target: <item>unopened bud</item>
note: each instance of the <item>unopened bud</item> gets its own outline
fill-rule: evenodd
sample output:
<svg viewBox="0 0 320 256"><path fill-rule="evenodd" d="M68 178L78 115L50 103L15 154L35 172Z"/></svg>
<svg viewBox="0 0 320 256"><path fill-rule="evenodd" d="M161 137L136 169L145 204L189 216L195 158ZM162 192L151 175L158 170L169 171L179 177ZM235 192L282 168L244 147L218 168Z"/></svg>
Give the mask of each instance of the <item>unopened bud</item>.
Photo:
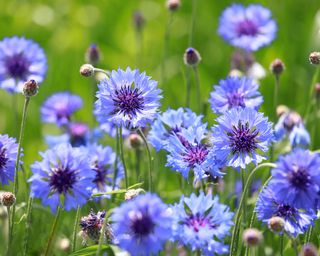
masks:
<svg viewBox="0 0 320 256"><path fill-rule="evenodd" d="M23 89L23 93L25 96L26 97L30 97L35 96L38 92L38 85L36 81L32 79L24 83Z"/></svg>
<svg viewBox="0 0 320 256"><path fill-rule="evenodd" d="M300 252L299 256L319 256L317 249L313 244L309 243L304 245L303 246Z"/></svg>
<svg viewBox="0 0 320 256"><path fill-rule="evenodd" d="M198 51L195 49L191 47L189 48L187 48L184 54L184 63L189 66L197 66L200 61L201 61L201 57Z"/></svg>
<svg viewBox="0 0 320 256"><path fill-rule="evenodd" d="M59 250L66 252L70 251L71 247L71 243L69 239L67 238L60 238L58 241L57 246Z"/></svg>
<svg viewBox="0 0 320 256"><path fill-rule="evenodd" d="M0 203L5 206L8 207L12 206L15 203L16 199L15 195L13 193L9 192L2 192L0 195Z"/></svg>
<svg viewBox="0 0 320 256"><path fill-rule="evenodd" d="M88 77L93 76L94 72L94 67L90 64L85 64L81 66L80 69L80 74L85 77Z"/></svg>
<svg viewBox="0 0 320 256"><path fill-rule="evenodd" d="M268 228L272 231L276 233L278 233L282 231L283 231L285 224L285 222L283 218L276 216L271 218L270 218L268 222Z"/></svg>
<svg viewBox="0 0 320 256"><path fill-rule="evenodd" d="M144 190L140 188L141 189L131 189L127 190L127 192L125 194L125 200L130 200L136 197L140 194L145 192Z"/></svg>
<svg viewBox="0 0 320 256"><path fill-rule="evenodd" d="M181 4L180 0L167 0L167 7L170 11L174 11L178 10Z"/></svg>
<svg viewBox="0 0 320 256"><path fill-rule="evenodd" d="M243 75L243 74L240 70L236 69L233 69L229 72L229 76L234 77L242 77Z"/></svg>
<svg viewBox="0 0 320 256"><path fill-rule="evenodd" d="M284 105L279 105L278 107L277 105L276 112L278 117L282 116L281 115L286 113L289 112L290 109L286 106Z"/></svg>
<svg viewBox="0 0 320 256"><path fill-rule="evenodd" d="M320 63L320 52L312 52L311 54L310 52L309 58L309 62L314 65L319 65Z"/></svg>
<svg viewBox="0 0 320 256"><path fill-rule="evenodd" d="M237 50L233 52L231 59L231 69L236 69L241 71L242 72L247 72L252 66L255 62L255 59L252 53L250 52L245 52Z"/></svg>
<svg viewBox="0 0 320 256"><path fill-rule="evenodd" d="M320 100L320 83L317 83L315 86L315 94L318 100L319 98Z"/></svg>
<svg viewBox="0 0 320 256"><path fill-rule="evenodd" d="M128 138L129 139L129 143L130 145L133 149L137 149L141 148L142 144L143 146L143 141L140 135L133 133L131 133Z"/></svg>
<svg viewBox="0 0 320 256"><path fill-rule="evenodd" d="M275 59L271 64L270 66L270 70L273 74L278 76L285 70L285 66L283 62L279 59Z"/></svg>
<svg viewBox="0 0 320 256"><path fill-rule="evenodd" d="M133 14L133 22L134 26L137 30L141 30L142 29L145 22L145 20L140 11L135 11Z"/></svg>
<svg viewBox="0 0 320 256"><path fill-rule="evenodd" d="M99 49L95 44L91 44L87 50L85 56L85 60L86 62L91 64L95 66L98 64L101 58L100 50Z"/></svg>
<svg viewBox="0 0 320 256"><path fill-rule="evenodd" d="M249 228L249 229L244 230L243 236L243 240L246 245L250 247L253 247L258 245L262 242L263 238L262 233L258 230L253 228Z"/></svg>

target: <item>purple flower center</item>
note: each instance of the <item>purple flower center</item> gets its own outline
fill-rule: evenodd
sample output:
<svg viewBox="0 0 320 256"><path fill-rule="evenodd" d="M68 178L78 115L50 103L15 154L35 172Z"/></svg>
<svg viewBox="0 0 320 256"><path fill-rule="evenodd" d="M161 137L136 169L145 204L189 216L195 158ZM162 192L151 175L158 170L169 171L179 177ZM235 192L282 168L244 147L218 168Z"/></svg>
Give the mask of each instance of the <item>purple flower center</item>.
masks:
<svg viewBox="0 0 320 256"><path fill-rule="evenodd" d="M292 170L288 175L289 180L292 185L300 189L304 189L308 187L311 183L311 178L308 172L303 168L294 165Z"/></svg>
<svg viewBox="0 0 320 256"><path fill-rule="evenodd" d="M69 132L71 137L70 142L73 147L78 147L87 144L86 135L88 131L88 127L86 125L79 123L74 123L76 124L71 124L69 128Z"/></svg>
<svg viewBox="0 0 320 256"><path fill-rule="evenodd" d="M52 168L52 173L49 180L49 184L53 192L58 192L60 195L61 193L65 194L70 190L72 189L74 184L76 181L76 176L75 172L67 168L66 169Z"/></svg>
<svg viewBox="0 0 320 256"><path fill-rule="evenodd" d="M233 107L239 107L237 106L244 107L245 107L244 97L239 93L234 93L227 95L228 105L229 105L229 109Z"/></svg>
<svg viewBox="0 0 320 256"><path fill-rule="evenodd" d="M201 144L199 144L195 146L189 145L187 147L188 152L185 154L183 158L184 158L185 162L187 162L189 167L192 168L194 168L196 164L200 164L203 163L204 160L208 153L208 151L205 145Z"/></svg>
<svg viewBox="0 0 320 256"><path fill-rule="evenodd" d="M244 36L242 35L250 36L254 36L259 32L258 27L253 21L246 19L243 21L238 23L237 28L237 32L238 36Z"/></svg>
<svg viewBox="0 0 320 256"><path fill-rule="evenodd" d="M150 217L147 213L137 212L133 219L131 221L131 230L133 231L134 235L139 237L143 236L146 236L152 232L153 232L155 225L151 218Z"/></svg>
<svg viewBox="0 0 320 256"><path fill-rule="evenodd" d="M256 138L259 133L255 128L250 129L249 127L249 123L247 121L245 125L239 121L238 126L233 125L233 127L232 131L227 133L228 136L230 141L230 145L233 154L238 153L249 153L257 149L257 147L256 142L257 144Z"/></svg>
<svg viewBox="0 0 320 256"><path fill-rule="evenodd" d="M201 215L200 213L196 213L195 215L191 214L183 223L191 228L196 232L199 232L202 227L203 229L206 225L207 226L213 229L219 226L216 224L211 223L211 219L206 216Z"/></svg>
<svg viewBox="0 0 320 256"><path fill-rule="evenodd" d="M6 165L6 164L8 160L8 158L6 156L6 149L2 147L0 149L0 170L3 170Z"/></svg>
<svg viewBox="0 0 320 256"><path fill-rule="evenodd" d="M127 84L123 86L120 89L115 91L115 96L114 94L113 100L115 108L114 113L122 113L127 116L131 119L135 116L136 116L137 112L143 110L144 104L144 99L142 95L142 93L138 88L134 88L130 85Z"/></svg>
<svg viewBox="0 0 320 256"><path fill-rule="evenodd" d="M29 63L22 54L18 54L11 56L6 59L5 65L7 69L7 71L10 75L12 77L15 79L26 80L29 67L30 64Z"/></svg>
<svg viewBox="0 0 320 256"><path fill-rule="evenodd" d="M288 205L284 204L279 204L277 208L277 210L276 215L280 217L290 217L294 216L295 212L296 214L296 209Z"/></svg>
<svg viewBox="0 0 320 256"><path fill-rule="evenodd" d="M103 189L106 182L106 177L108 173L108 169L107 166L103 167L101 166L96 162L92 168L96 173L95 177L93 181L99 188Z"/></svg>

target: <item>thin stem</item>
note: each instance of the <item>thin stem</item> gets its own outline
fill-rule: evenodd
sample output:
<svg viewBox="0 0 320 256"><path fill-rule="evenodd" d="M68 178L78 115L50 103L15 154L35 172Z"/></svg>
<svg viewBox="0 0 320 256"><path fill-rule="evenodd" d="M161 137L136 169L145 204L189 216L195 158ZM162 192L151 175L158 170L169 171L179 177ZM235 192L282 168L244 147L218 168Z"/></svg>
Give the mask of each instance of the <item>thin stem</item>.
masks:
<svg viewBox="0 0 320 256"><path fill-rule="evenodd" d="M244 204L244 200L249 187L253 179L254 175L260 168L267 167L273 168L277 166L276 165L272 163L263 163L254 168L252 172L249 175L243 190L243 192L241 196L239 206L236 212L235 217L235 225L232 234L231 244L230 251L230 256L234 255L236 243L237 243L239 237L236 234L238 229L240 229L241 215L241 211Z"/></svg>
<svg viewBox="0 0 320 256"><path fill-rule="evenodd" d="M187 67L186 72L186 88L187 86L186 91L187 91L186 100L186 107L189 108L190 108L190 102L191 86L191 79L190 74L189 70L190 71L189 67Z"/></svg>
<svg viewBox="0 0 320 256"><path fill-rule="evenodd" d="M10 212L11 214L10 210L10 206L7 207L8 221L8 244L7 251L7 255L9 255L10 241L11 233L10 233L11 231L10 226L11 228L11 223Z"/></svg>
<svg viewBox="0 0 320 256"><path fill-rule="evenodd" d="M308 123L308 119L310 112L311 109L314 102L312 99L313 99L314 90L314 86L316 83L319 75L320 69L319 67L316 67L316 70L313 76L309 91L309 96L307 108L306 112L304 116L304 119L306 124Z"/></svg>
<svg viewBox="0 0 320 256"><path fill-rule="evenodd" d="M24 135L27 113L28 106L31 98L27 97L25 99L21 124L19 138L18 144L17 155L15 165L14 182L13 189L13 193L17 198L18 188L18 171L20 162L20 158L22 145ZM9 234L9 242L8 253L10 253L11 246L13 235L14 226L15 210L15 205L14 203L12 207L11 218L11 226L8 228L10 229ZM7 217L10 218L10 216Z"/></svg>
<svg viewBox="0 0 320 256"><path fill-rule="evenodd" d="M195 78L196 85L197 91L197 97L198 103L199 113L201 113L202 108L201 93L200 86L200 82L198 70L197 66L196 66L194 67L193 67Z"/></svg>
<svg viewBox="0 0 320 256"><path fill-rule="evenodd" d="M49 255L50 250L52 242L53 242L55 233L57 226L58 221L60 216L61 210L60 206L59 205L57 211L54 221L53 226L52 226L48 241L46 246L45 253L44 255L47 256Z"/></svg>
<svg viewBox="0 0 320 256"><path fill-rule="evenodd" d="M81 207L79 205L77 208L76 216L73 229L73 236L72 247L72 251L73 253L76 249L77 235L77 231L79 224L79 220L81 211Z"/></svg>
<svg viewBox="0 0 320 256"><path fill-rule="evenodd" d="M28 201L27 210L26 223L24 239L24 245L23 254L24 256L28 254L28 250L29 234L31 226L31 221L33 205L33 198L31 197L29 197Z"/></svg>
<svg viewBox="0 0 320 256"><path fill-rule="evenodd" d="M247 213L246 205L247 197L247 193L244 194L244 189L246 182L246 171L245 169L241 169L241 173L242 187L242 192L244 199L243 214L244 220L246 223Z"/></svg>
<svg viewBox="0 0 320 256"><path fill-rule="evenodd" d="M313 226L309 226L311 227L309 228L307 234L306 235L306 239L305 243L309 243L310 242L313 230Z"/></svg>
<svg viewBox="0 0 320 256"><path fill-rule="evenodd" d="M119 130L119 134L117 135L119 142L118 142L120 146L120 155L121 157L124 170L125 180L125 188L128 189L128 181L127 170L124 157L123 144L122 130L122 126L120 126Z"/></svg>
<svg viewBox="0 0 320 256"><path fill-rule="evenodd" d="M284 234L281 234L280 237L280 256L283 256L284 246Z"/></svg>
<svg viewBox="0 0 320 256"><path fill-rule="evenodd" d="M107 77L108 79L110 75L110 72L109 71L94 67L94 72L99 72L105 74Z"/></svg>
<svg viewBox="0 0 320 256"><path fill-rule="evenodd" d="M194 28L196 13L196 8L197 0L193 0L192 3L192 14L190 26L189 41L189 46L193 46L192 45L193 38Z"/></svg>
<svg viewBox="0 0 320 256"><path fill-rule="evenodd" d="M279 75L275 75L275 79L274 94L274 108L273 108L275 115L275 121L276 119L276 111L278 103L278 94L280 81L280 77Z"/></svg>
<svg viewBox="0 0 320 256"><path fill-rule="evenodd" d="M135 164L136 174L136 178L137 182L140 182L140 167L141 157L141 153L140 148L136 148L138 149L135 149L135 156L136 160Z"/></svg>
<svg viewBox="0 0 320 256"><path fill-rule="evenodd" d="M169 42L169 37L170 27L172 23L173 17L173 12L170 12L168 21L166 25L164 37L163 49L163 53L161 65L161 82L164 86L165 82L165 63L167 55L167 50Z"/></svg>
<svg viewBox="0 0 320 256"><path fill-rule="evenodd" d="M114 163L114 171L113 182L112 189L114 190L116 185L116 181L118 173L118 168L117 164L118 165L119 149L119 139L118 139L120 135L119 132L119 127L116 127L116 137L117 135L116 144L116 157Z"/></svg>
<svg viewBox="0 0 320 256"><path fill-rule="evenodd" d="M148 145L147 139L146 138L141 129L140 127L138 130L138 131L139 134L142 138L144 142L148 153L149 167L149 185L148 189L151 193L152 189L152 159L150 149Z"/></svg>
<svg viewBox="0 0 320 256"><path fill-rule="evenodd" d="M136 29L136 34L135 32L136 36L135 35L136 42L136 67L138 68L140 66L142 55L142 29Z"/></svg>
<svg viewBox="0 0 320 256"><path fill-rule="evenodd" d="M99 238L98 248L96 254L96 256L100 256L102 252L101 252L103 241L104 243L105 231L107 223L106 218L107 217L105 217L101 230L101 232Z"/></svg>

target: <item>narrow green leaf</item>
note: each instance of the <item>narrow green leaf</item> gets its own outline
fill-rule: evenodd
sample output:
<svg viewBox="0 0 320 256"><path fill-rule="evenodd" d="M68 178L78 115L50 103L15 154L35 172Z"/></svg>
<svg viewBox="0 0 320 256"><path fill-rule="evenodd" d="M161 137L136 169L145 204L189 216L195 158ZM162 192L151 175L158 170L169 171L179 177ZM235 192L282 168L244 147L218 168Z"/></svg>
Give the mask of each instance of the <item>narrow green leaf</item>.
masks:
<svg viewBox="0 0 320 256"><path fill-rule="evenodd" d="M96 253L98 249L98 245L93 245L79 250L70 254L69 256L89 256L96 255ZM102 245L101 252L105 252L109 255L107 256L115 256L115 255L111 246L107 245Z"/></svg>

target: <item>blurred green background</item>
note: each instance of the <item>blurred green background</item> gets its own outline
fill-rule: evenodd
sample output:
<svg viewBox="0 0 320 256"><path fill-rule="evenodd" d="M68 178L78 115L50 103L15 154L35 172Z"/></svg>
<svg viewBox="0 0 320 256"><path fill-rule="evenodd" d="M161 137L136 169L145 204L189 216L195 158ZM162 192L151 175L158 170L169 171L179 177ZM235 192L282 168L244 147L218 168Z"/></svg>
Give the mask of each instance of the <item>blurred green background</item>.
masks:
<svg viewBox="0 0 320 256"><path fill-rule="evenodd" d="M188 45L192 8L192 0L182 0L181 8L173 14L173 18L169 33L169 39L165 64L165 83L161 83L161 64L163 53L164 35L169 16L164 0L130 0L126 1L112 0L80 1L61 0L45 1L12 0L8 1L0 0L0 39L17 35L32 39L40 44L44 49L48 59L48 72L45 80L41 85L39 94L31 100L28 116L24 144L24 161L27 167L39 158L38 151L47 149L42 136L49 128L41 125L39 108L45 99L54 92L69 90L83 98L85 107L76 114L77 120L87 122L93 125L92 110L92 80L79 76L79 68L84 62L84 54L90 44L95 43L100 48L103 58L99 67L110 70L129 66L144 71L155 80L160 81L159 86L163 91L162 110L185 106L186 88L184 75L187 71L183 62L183 54ZM261 110L269 116L274 116L273 97L274 80L269 71L269 64L276 58L283 59L287 69L281 77L280 86L279 103L286 105L302 114L306 111L310 83L316 67L309 65L308 58L310 51L320 51L320 4L318 0L243 1L197 0L193 45L202 55L202 61L199 66L202 100L206 103L213 85L226 77L230 70L230 57L234 49L223 41L217 34L219 16L225 7L235 2L246 4L259 3L270 9L278 25L277 39L269 46L261 49L255 54L256 60L267 70L267 76L261 80L260 90L265 97ZM0 133L14 135L21 122L14 123L12 107L13 96L4 91L0 91ZM145 24L142 31L141 54L137 42L136 32L133 25L133 15L134 11L140 11L145 19ZM52 221L52 216L40 214L36 221L40 223ZM13 101L22 111L23 95L16 95ZM212 125L215 117L208 108L208 115L204 118ZM197 103L194 95L190 105L197 111ZM71 235L71 222L65 233ZM50 226L44 226L41 232L48 232ZM318 149L320 145L319 138L315 143ZM33 244L34 248L41 247ZM35 249L35 256L39 252ZM46 241L44 236L41 241ZM195 95L195 89L191 92Z"/></svg>

